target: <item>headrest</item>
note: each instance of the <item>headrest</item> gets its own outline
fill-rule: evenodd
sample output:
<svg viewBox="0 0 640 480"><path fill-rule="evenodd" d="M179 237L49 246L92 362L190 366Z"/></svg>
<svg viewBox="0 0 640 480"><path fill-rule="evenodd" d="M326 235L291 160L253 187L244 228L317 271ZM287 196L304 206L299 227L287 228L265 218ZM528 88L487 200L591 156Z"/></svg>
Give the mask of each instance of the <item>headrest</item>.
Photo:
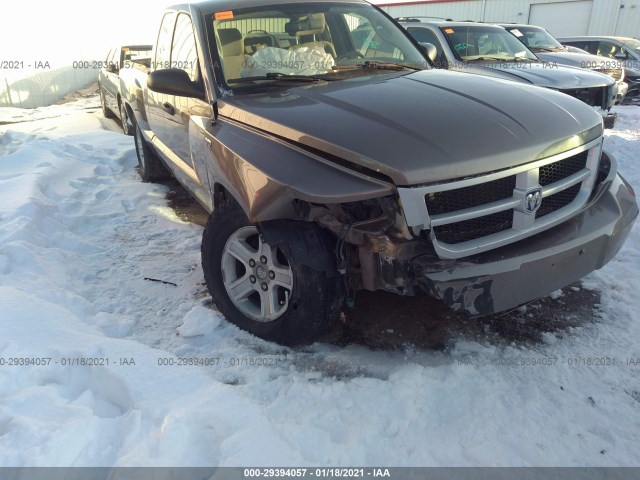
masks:
<svg viewBox="0 0 640 480"><path fill-rule="evenodd" d="M244 46L241 32L235 28L228 28L226 29L218 29L218 35L220 40L223 57L244 55Z"/></svg>
<svg viewBox="0 0 640 480"><path fill-rule="evenodd" d="M325 17L323 13L318 13L316 14L309 14L308 16L293 20L285 24L285 31L292 36L302 36L320 34L324 32L326 25Z"/></svg>

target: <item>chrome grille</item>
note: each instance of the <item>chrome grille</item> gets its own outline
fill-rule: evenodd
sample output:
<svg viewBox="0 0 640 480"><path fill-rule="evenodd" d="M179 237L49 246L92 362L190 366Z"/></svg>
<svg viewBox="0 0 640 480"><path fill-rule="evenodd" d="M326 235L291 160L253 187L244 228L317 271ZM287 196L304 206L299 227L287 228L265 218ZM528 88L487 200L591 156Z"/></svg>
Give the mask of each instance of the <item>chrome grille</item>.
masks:
<svg viewBox="0 0 640 480"><path fill-rule="evenodd" d="M477 239L489 235L501 232L512 228L513 214L509 209L495 214L479 217L464 221L448 224L442 226L434 227L434 232L439 241L450 244L455 244Z"/></svg>
<svg viewBox="0 0 640 480"><path fill-rule="evenodd" d="M586 151L581 153L560 161L556 162L540 167L539 172L539 183L542 187L556 182L572 175L580 171L586 167L588 152Z"/></svg>
<svg viewBox="0 0 640 480"><path fill-rule="evenodd" d="M606 108L606 87L600 87L596 88L588 88L570 89L560 90L561 92L580 100L592 107L597 107Z"/></svg>
<svg viewBox="0 0 640 480"><path fill-rule="evenodd" d="M577 184L567 189L561 191L542 200L540 208L536 212L536 218L540 218L544 216L552 213L568 205L574 201L580 191L580 184Z"/></svg>
<svg viewBox="0 0 640 480"><path fill-rule="evenodd" d="M616 82L621 81L623 78L623 69L621 68L595 68L594 71L611 76Z"/></svg>
<svg viewBox="0 0 640 480"><path fill-rule="evenodd" d="M515 186L515 176L511 176L488 182L454 190L439 192L434 192L425 196L426 205L428 210L431 215L437 215L474 207L481 203L488 203L512 197Z"/></svg>
<svg viewBox="0 0 640 480"><path fill-rule="evenodd" d="M601 152L602 140L598 139L586 145L555 156L510 169L485 175L438 185L398 189L408 225L430 237L440 258L459 258L502 246L527 237L558 224L578 211L586 202L590 196Z"/></svg>

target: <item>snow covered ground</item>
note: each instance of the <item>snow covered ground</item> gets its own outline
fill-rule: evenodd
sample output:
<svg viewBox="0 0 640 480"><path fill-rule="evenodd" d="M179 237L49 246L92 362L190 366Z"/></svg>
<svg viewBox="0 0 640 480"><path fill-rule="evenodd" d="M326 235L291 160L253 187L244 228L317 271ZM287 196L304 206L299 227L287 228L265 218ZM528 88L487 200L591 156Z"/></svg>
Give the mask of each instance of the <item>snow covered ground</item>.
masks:
<svg viewBox="0 0 640 480"><path fill-rule="evenodd" d="M117 132L113 122L99 118L97 98L34 110L0 109L0 466L613 466L640 466L640 366L627 363L640 360L640 223L635 228L622 252L608 266L586 278L583 285L600 293L597 321L559 333L546 333L543 342L500 345L458 335L441 351L407 347L401 351L370 350L361 346L340 347L321 342L297 351L264 342L230 325L211 307L199 262L201 227L181 221L165 201L166 187L139 182L132 139ZM640 107L622 107L615 130L607 133L606 147L617 157L622 173L640 191ZM617 365L569 365L578 357L611 357ZM501 365L519 359L532 358L552 365ZM189 365L189 358L210 359L208 366ZM14 365L30 359L45 365ZM94 359L95 365L78 365L81 359Z"/></svg>

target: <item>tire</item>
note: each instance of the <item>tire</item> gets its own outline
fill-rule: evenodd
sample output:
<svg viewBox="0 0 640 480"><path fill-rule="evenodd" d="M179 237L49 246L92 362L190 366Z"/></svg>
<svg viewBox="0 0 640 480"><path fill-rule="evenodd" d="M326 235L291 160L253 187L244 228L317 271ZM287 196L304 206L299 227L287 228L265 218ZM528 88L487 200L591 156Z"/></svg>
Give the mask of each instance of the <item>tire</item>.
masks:
<svg viewBox="0 0 640 480"><path fill-rule="evenodd" d="M104 117L107 118L111 119L115 117L115 116L111 110L110 110L106 104L106 100L104 92L101 86L100 88L100 94L101 106L102 112Z"/></svg>
<svg viewBox="0 0 640 480"><path fill-rule="evenodd" d="M148 145L142 134L141 130L137 123L133 121L134 139L138 161L138 170L141 177L144 182L153 182L170 177L170 173L159 158Z"/></svg>
<svg viewBox="0 0 640 480"><path fill-rule="evenodd" d="M613 129L615 125L616 117L614 116L609 116L604 118L604 128L607 129Z"/></svg>
<svg viewBox="0 0 640 480"><path fill-rule="evenodd" d="M203 271L207 285L216 305L220 311L231 323L263 339L291 346L311 343L328 330L337 319L344 296L342 276L329 276L302 263L301 252L308 256L314 255L314 249L318 249L318 241L303 246L299 236L292 235L287 244L274 248L262 240L257 228L249 222L244 213L235 203L228 202L220 204L211 215L204 231L201 250Z"/></svg>
<svg viewBox="0 0 640 480"><path fill-rule="evenodd" d="M123 132L126 135L130 136L134 135L134 126L132 120L130 119L128 109L120 100L119 104L120 116Z"/></svg>

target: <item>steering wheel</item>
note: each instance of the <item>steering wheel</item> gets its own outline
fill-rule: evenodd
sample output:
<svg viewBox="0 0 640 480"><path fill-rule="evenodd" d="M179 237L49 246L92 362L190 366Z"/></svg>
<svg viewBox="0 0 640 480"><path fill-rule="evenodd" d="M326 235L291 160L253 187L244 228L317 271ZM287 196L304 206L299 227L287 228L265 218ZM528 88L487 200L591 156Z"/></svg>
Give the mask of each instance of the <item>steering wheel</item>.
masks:
<svg viewBox="0 0 640 480"><path fill-rule="evenodd" d="M497 49L492 49L484 53L488 55L497 54L499 53Z"/></svg>
<svg viewBox="0 0 640 480"><path fill-rule="evenodd" d="M255 29L247 32L247 34L256 33L260 33L268 35L271 35L267 31L259 29Z"/></svg>

